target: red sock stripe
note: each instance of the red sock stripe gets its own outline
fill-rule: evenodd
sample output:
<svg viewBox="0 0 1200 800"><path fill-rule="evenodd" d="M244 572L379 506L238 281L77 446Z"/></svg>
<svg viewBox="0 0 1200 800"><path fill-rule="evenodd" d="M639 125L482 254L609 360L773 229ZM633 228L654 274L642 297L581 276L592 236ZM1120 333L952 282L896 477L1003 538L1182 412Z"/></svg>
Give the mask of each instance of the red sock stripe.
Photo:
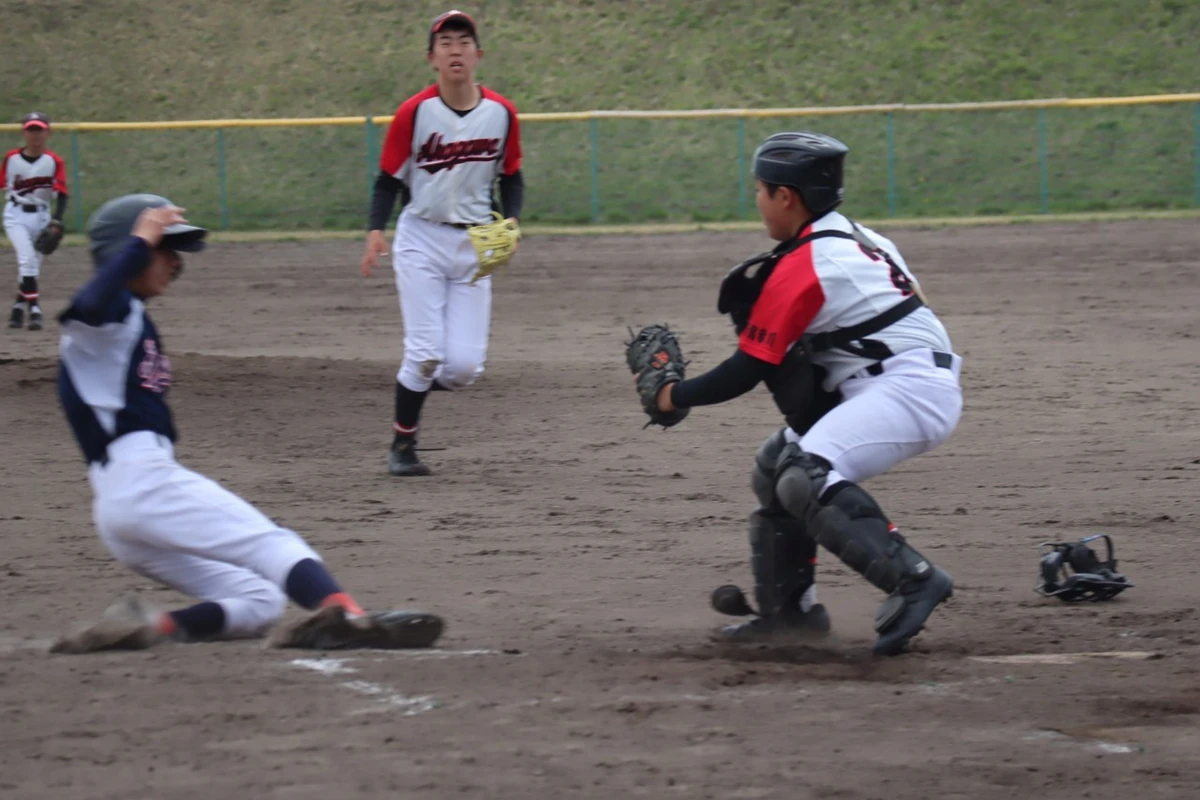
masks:
<svg viewBox="0 0 1200 800"><path fill-rule="evenodd" d="M40 297L38 292L29 293L22 291L20 293L23 299L28 300L26 301L36 300Z"/></svg>
<svg viewBox="0 0 1200 800"><path fill-rule="evenodd" d="M395 432L404 435L412 435L417 431L417 427L407 428L401 425L397 422L394 422L393 426Z"/></svg>

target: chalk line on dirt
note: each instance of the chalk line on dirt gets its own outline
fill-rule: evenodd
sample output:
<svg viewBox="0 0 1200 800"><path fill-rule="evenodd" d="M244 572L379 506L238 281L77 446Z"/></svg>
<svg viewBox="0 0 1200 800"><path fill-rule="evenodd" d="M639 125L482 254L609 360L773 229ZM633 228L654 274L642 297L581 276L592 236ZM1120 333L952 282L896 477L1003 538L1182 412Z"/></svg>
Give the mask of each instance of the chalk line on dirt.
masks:
<svg viewBox="0 0 1200 800"><path fill-rule="evenodd" d="M991 656L968 656L969 660L984 663L1016 665L1026 664L1033 665L1069 665L1088 660L1149 660L1161 657L1160 653L1149 651L1114 651L1110 652L1050 653L1038 653Z"/></svg>
<svg viewBox="0 0 1200 800"><path fill-rule="evenodd" d="M369 698L381 705L387 710L400 710L404 716L413 716L433 710L440 705L431 695L408 696L387 685L356 679L356 680L339 681L338 685L355 693ZM289 663L293 666L314 671L324 675L332 677L354 674L359 671L347 665L351 659L303 659L293 659ZM373 708L353 713L366 713L382 709Z"/></svg>

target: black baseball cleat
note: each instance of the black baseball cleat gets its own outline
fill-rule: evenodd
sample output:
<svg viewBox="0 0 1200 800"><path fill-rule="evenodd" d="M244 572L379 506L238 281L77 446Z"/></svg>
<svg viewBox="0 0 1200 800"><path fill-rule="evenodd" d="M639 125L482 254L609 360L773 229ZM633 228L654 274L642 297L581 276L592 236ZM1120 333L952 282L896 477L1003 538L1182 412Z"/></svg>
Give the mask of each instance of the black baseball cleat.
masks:
<svg viewBox="0 0 1200 800"><path fill-rule="evenodd" d="M12 309L10 319L8 325L9 329L18 329L24 327L24 310L18 306L14 306Z"/></svg>
<svg viewBox="0 0 1200 800"><path fill-rule="evenodd" d="M933 565L931 574L923 580L907 582L896 589L885 601L877 613L874 629L878 635L872 651L877 655L895 656L906 652L911 639L923 629L925 623L936 607L953 595L953 580L949 574Z"/></svg>
<svg viewBox="0 0 1200 800"><path fill-rule="evenodd" d="M34 308L30 313L27 329L31 331L38 331L42 329L43 325L43 317L40 308Z"/></svg>
<svg viewBox="0 0 1200 800"><path fill-rule="evenodd" d="M826 608L821 604L815 604L806 612L796 611L786 611L767 617L756 617L751 620L722 628L719 635L722 640L738 642L793 641L819 641L828 637L832 628L831 618Z"/></svg>
<svg viewBox="0 0 1200 800"><path fill-rule="evenodd" d="M389 473L394 476L426 476L431 474L430 469L424 464L420 462L415 449L415 441L411 439L399 439L393 443L389 456Z"/></svg>
<svg viewBox="0 0 1200 800"><path fill-rule="evenodd" d="M300 648L324 650L359 649L401 649L430 647L440 638L445 628L444 620L437 615L418 611L397 611L375 612L362 616L349 616L342 607L334 606L317 611L302 621L276 633L270 642L271 646L279 648Z"/></svg>

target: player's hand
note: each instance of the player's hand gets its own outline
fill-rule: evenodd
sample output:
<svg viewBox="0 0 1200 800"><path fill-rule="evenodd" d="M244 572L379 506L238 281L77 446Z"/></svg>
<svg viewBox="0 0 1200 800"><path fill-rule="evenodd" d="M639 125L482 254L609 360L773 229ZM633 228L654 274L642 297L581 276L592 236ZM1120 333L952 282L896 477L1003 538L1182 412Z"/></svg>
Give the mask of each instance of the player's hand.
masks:
<svg viewBox="0 0 1200 800"><path fill-rule="evenodd" d="M132 235L142 238L151 248L157 247L163 240L166 228L176 224L186 223L187 219L183 215L185 209L169 205L144 209L134 224Z"/></svg>
<svg viewBox="0 0 1200 800"><path fill-rule="evenodd" d="M659 391L656 397L658 410L662 412L668 413L676 410L672 402L673 390L675 382L671 382L664 385Z"/></svg>
<svg viewBox="0 0 1200 800"><path fill-rule="evenodd" d="M513 254L514 256L519 249L520 245L520 239L518 238L513 244ZM519 220L515 217L510 217L506 220L512 223L519 228Z"/></svg>
<svg viewBox="0 0 1200 800"><path fill-rule="evenodd" d="M386 255L388 250L386 240L383 232L379 230L371 230L368 235L365 249L361 264L361 272L364 277L369 277L377 265L379 256Z"/></svg>

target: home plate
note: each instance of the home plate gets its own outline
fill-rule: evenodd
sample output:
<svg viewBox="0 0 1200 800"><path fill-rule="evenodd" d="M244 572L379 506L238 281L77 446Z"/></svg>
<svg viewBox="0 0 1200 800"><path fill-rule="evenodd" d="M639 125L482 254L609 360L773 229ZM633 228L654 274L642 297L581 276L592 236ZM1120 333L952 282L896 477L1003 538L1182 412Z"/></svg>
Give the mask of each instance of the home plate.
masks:
<svg viewBox="0 0 1200 800"><path fill-rule="evenodd" d="M968 660L985 663L1018 665L1023 664L1052 665L1069 665L1088 660L1149 660L1159 658L1161 654L1150 651L1115 651L1109 652L1059 653L1025 654L994 656L969 656Z"/></svg>

